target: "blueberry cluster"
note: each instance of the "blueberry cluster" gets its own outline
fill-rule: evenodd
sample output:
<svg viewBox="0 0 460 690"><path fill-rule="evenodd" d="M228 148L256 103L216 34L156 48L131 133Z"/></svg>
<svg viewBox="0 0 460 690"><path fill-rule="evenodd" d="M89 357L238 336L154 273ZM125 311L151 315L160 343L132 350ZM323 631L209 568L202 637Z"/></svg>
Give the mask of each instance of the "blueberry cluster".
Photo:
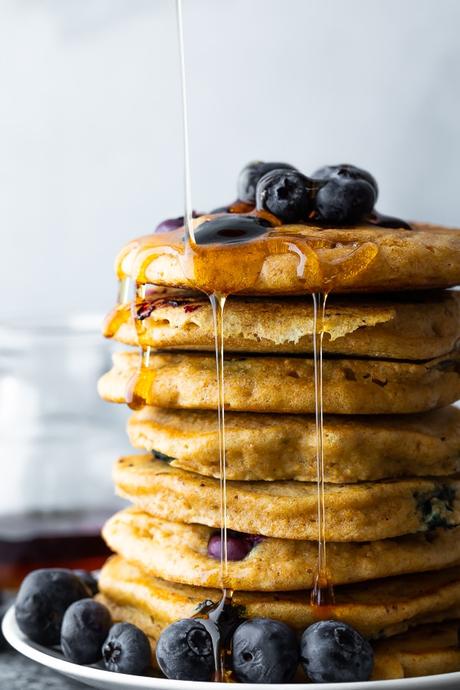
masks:
<svg viewBox="0 0 460 690"><path fill-rule="evenodd" d="M363 222L372 212L378 196L378 187L375 179L370 173L355 166L347 164L321 167L308 177L292 166L281 163L269 163L256 161L250 163L243 168L238 179L238 195L240 200L255 205L257 210L268 211L284 223L309 222L316 222L320 224L338 224L343 225Z"/></svg>
<svg viewBox="0 0 460 690"><path fill-rule="evenodd" d="M229 644L231 651L231 668L237 681L251 683L287 683L293 680L300 662L308 678L314 683L356 681L364 681L370 678L373 667L373 652L369 642L350 626L338 621L323 621L313 624L304 631L299 641L295 633L283 622L265 618L254 618L240 622L234 631ZM158 664L168 678L178 680L211 681L214 674L215 640L219 638L218 624L196 618L190 618L175 622L164 630L158 642L156 653Z"/></svg>
<svg viewBox="0 0 460 690"><path fill-rule="evenodd" d="M105 606L92 598L98 592L97 582L90 572L61 569L41 569L31 573L24 579L18 593L15 608L16 621L22 632L35 642L49 647L60 646L64 655L69 661L79 664L91 664L102 660L106 669L115 672L139 675L145 674L151 666L151 652L149 640L145 634L135 626L128 623L121 623L113 625L110 613Z"/></svg>

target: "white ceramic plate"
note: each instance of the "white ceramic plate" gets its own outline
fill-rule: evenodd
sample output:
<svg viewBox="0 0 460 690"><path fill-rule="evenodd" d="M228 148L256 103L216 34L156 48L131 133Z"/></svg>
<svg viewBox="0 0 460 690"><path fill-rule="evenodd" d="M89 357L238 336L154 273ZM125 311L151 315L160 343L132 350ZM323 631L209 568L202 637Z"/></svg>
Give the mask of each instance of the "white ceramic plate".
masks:
<svg viewBox="0 0 460 690"><path fill-rule="evenodd" d="M16 623L13 606L4 616L2 628L3 633L9 644L19 652L34 661L86 685L103 690L185 690L228 690L228 684L185 681L174 681L158 677L142 677L112 673L96 666L82 666L66 661L60 652L48 649L29 640L19 629ZM441 675L410 679L351 683L274 685L262 684L255 685L241 683L234 686L241 690L286 690L290 687L294 690L311 690L315 688L323 690L460 690L460 672Z"/></svg>

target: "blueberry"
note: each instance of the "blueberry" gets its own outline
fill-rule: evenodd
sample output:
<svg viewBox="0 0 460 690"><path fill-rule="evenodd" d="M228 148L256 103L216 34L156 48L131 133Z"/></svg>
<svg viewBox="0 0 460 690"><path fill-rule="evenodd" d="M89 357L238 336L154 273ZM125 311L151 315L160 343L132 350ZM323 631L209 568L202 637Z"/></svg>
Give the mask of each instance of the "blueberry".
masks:
<svg viewBox="0 0 460 690"><path fill-rule="evenodd" d="M272 162L252 161L245 166L241 171L238 177L237 189L239 200L251 204L255 204L256 198L256 186L260 179L267 173L275 169L296 170L292 165L280 162Z"/></svg>
<svg viewBox="0 0 460 690"><path fill-rule="evenodd" d="M266 174L259 180L256 190L256 206L258 210L267 210L284 222L289 223L307 220L310 212L314 209L314 198L317 187L317 183L295 170L282 170L276 169Z"/></svg>
<svg viewBox="0 0 460 690"><path fill-rule="evenodd" d="M372 211L375 201L375 190L367 180L336 176L328 179L326 183L318 190L316 197L316 207L319 220L326 223L336 223L340 224L355 223L361 221Z"/></svg>
<svg viewBox="0 0 460 690"><path fill-rule="evenodd" d="M348 164L340 164L342 165L324 166L315 171L312 176L313 178L322 180L337 177L356 180L363 180L369 183L373 187L375 194L374 204L378 196L378 186L374 177L367 171L358 167Z"/></svg>
<svg viewBox="0 0 460 690"><path fill-rule="evenodd" d="M285 623L267 618L255 618L244 622L237 628L233 637L232 661L235 674L239 682L260 683L286 683L292 680L296 672L299 660L297 639L293 631Z"/></svg>
<svg viewBox="0 0 460 690"><path fill-rule="evenodd" d="M59 644L62 619L67 608L74 602L89 596L90 592L84 583L72 571L64 569L39 569L28 574L21 584L16 601L15 610L16 620L20 630L32 640L46 646L51 646Z"/></svg>
<svg viewBox="0 0 460 690"><path fill-rule="evenodd" d="M96 571L92 572L83 570L73 570L74 574L78 576L88 588L90 591L92 596L95 596L98 592L98 581L94 574Z"/></svg>
<svg viewBox="0 0 460 690"><path fill-rule="evenodd" d="M166 219L159 223L155 228L154 233L170 232L179 228L184 225L184 215L179 217ZM196 213L196 211L192 211L192 217L196 218L203 214Z"/></svg>
<svg viewBox="0 0 460 690"><path fill-rule="evenodd" d="M144 632L134 625L127 623L116 623L110 630L102 648L102 655L106 669L113 672L137 675L144 675L151 666L151 649L148 637L146 636Z"/></svg>
<svg viewBox="0 0 460 690"><path fill-rule="evenodd" d="M156 652L158 664L168 679L203 681L211 681L215 671L215 667L212 638L205 626L197 619L183 619L172 624L163 631L158 641ZM209 620L206 625L213 625ZM216 626L216 636L218 634Z"/></svg>
<svg viewBox="0 0 460 690"><path fill-rule="evenodd" d="M321 621L312 625L304 631L300 641L301 662L306 673L311 681L315 683L353 682L366 681L370 678L373 668L373 651L369 642L350 626L338 621Z"/></svg>
<svg viewBox="0 0 460 690"><path fill-rule="evenodd" d="M63 654L69 660L78 664L91 664L101 659L102 655L102 646L112 624L111 616L107 608L102 604L92 599L82 599L70 605L64 615L61 630L61 646Z"/></svg>
<svg viewBox="0 0 460 690"><path fill-rule="evenodd" d="M228 531L227 536L227 557L229 561L239 561L244 559L252 549L257 541L257 537L253 537L249 535L232 531ZM207 547L208 555L219 560L221 557L221 534L219 532L211 535Z"/></svg>

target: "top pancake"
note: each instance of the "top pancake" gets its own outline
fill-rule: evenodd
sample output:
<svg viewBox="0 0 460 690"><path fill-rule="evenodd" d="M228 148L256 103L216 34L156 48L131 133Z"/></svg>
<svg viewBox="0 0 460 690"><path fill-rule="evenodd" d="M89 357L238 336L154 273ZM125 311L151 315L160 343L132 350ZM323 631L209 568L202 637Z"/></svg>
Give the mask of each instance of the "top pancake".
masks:
<svg viewBox="0 0 460 690"><path fill-rule="evenodd" d="M449 287L460 283L460 232L455 229L415 222L410 230L365 226L341 228L325 228L302 225L285 225L272 229L272 246L268 246L266 237L239 244L225 245L227 252L232 252L234 261L227 264L227 271L239 271L244 278L240 294L265 295L302 294L327 290L333 276L333 292L378 292ZM116 271L120 278L130 277L137 282L188 288L194 284L194 277L190 271L191 281L185 276L183 257L184 253L183 228L172 232L142 237L126 245L116 259ZM224 271L217 264L223 245L206 245L209 251L205 262L214 275L214 282ZM263 255L252 280L247 276L250 257L256 254ZM291 240L306 247L305 264L298 252L286 249ZM199 236L199 225L216 216L203 216L195 220L195 233Z"/></svg>

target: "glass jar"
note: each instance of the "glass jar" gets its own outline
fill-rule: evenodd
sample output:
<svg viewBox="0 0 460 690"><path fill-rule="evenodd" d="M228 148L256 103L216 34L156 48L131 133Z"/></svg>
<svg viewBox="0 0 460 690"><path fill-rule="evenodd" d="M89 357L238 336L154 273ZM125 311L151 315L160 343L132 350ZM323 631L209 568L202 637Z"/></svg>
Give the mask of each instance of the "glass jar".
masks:
<svg viewBox="0 0 460 690"><path fill-rule="evenodd" d="M103 522L117 507L111 480L111 465L128 446L124 430L125 409L105 404L97 396L96 385L98 377L110 366L110 347L100 334L101 318L94 316L81 316L64 321L35 322L30 317L14 323L0 323L0 588L15 586L29 570L39 567L61 566L66 567L97 568L108 553L99 535Z"/></svg>

